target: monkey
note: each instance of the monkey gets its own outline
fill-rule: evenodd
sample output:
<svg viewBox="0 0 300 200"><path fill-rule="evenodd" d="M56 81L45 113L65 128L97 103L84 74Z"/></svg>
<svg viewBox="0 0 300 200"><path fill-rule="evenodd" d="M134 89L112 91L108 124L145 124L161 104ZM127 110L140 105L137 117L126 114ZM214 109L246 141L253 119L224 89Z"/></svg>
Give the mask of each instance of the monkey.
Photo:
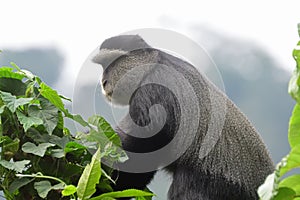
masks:
<svg viewBox="0 0 300 200"><path fill-rule="evenodd" d="M173 180L168 192L168 200L218 200L222 199L239 200L258 199L257 189L264 181L266 177L274 171L274 165L266 147L253 125L234 103L203 74L187 61L157 48L151 47L140 35L119 35L107 39L101 44L97 55L93 57L93 62L101 65L103 69L102 80L102 90L108 101L115 105L128 106L128 113L118 124L114 129L121 139L122 147L128 154L129 159L119 166L134 167L144 162L148 163L143 166L145 170L121 170L115 173L116 181L115 189L120 190L132 188L143 189L150 183L157 170L164 169L172 175ZM141 153L140 157L134 156Z"/></svg>

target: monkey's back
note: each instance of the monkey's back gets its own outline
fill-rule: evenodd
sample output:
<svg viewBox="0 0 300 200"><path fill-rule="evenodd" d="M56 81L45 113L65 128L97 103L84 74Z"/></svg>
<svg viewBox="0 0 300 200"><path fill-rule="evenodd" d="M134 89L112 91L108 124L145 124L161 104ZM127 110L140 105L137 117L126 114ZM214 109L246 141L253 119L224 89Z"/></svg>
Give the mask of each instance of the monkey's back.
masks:
<svg viewBox="0 0 300 200"><path fill-rule="evenodd" d="M173 56L163 53L159 63L173 67L178 71L189 81L193 88L193 93L197 94L197 102L193 102L201 108L197 133L191 145L187 150L176 162L175 167L171 165L170 169L174 174L178 173L173 169L179 169L189 171L195 172L187 176L193 184L197 185L197 190L202 190L202 199L258 199L256 191L259 186L263 183L266 177L274 171L274 166L267 149L260 136L247 118L231 100L196 69L188 63L176 58L174 63ZM180 139L185 140L190 135L188 128L182 135ZM182 95L188 96L191 95L189 90L182 90ZM169 194L176 192L171 189ZM195 124L190 124L187 126L195 126ZM182 145L182 140L177 143ZM192 184L189 188L194 188ZM210 128L216 124L214 128ZM180 79L177 83L180 84Z"/></svg>

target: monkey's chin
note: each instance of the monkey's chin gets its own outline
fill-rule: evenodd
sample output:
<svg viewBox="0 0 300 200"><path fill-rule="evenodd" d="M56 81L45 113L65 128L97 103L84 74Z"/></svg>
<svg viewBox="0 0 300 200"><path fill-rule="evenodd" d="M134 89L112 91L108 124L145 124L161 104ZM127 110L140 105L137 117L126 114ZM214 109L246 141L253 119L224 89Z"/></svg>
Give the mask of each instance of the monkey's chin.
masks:
<svg viewBox="0 0 300 200"><path fill-rule="evenodd" d="M107 101L111 104L115 106L119 106L121 107L128 106L129 102L130 101L123 98L116 98L111 96L113 95L105 95Z"/></svg>
<svg viewBox="0 0 300 200"><path fill-rule="evenodd" d="M113 92L106 92L102 87L102 91L103 95L107 98L106 99L110 104L118 106L125 106L129 105L129 100L130 98L125 95L126 96L122 95L114 95Z"/></svg>

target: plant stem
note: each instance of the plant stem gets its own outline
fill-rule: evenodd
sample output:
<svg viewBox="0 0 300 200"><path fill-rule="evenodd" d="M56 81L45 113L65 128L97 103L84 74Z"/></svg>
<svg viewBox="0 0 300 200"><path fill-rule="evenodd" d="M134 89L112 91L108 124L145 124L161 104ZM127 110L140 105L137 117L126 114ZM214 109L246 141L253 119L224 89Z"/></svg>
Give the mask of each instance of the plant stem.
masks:
<svg viewBox="0 0 300 200"><path fill-rule="evenodd" d="M67 185L65 182L58 178L50 176L46 176L40 173L35 174L30 175L24 174L16 174L17 177L23 177L36 178L51 179L61 183L65 185Z"/></svg>

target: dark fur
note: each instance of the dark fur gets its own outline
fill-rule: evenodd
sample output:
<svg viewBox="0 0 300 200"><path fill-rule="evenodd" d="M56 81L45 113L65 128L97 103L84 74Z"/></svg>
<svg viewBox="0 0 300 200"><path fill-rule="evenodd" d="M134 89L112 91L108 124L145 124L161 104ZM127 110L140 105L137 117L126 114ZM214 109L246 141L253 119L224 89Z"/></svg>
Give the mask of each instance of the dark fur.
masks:
<svg viewBox="0 0 300 200"><path fill-rule="evenodd" d="M161 64L171 67L186 78L196 93L197 99L194 103L201 108L199 128L195 137L190 139L188 127L184 133L178 133L178 127L182 116L180 110L187 109L189 105L179 105L175 95L169 90L157 84L142 84L133 93L129 101L129 115L136 125L145 126L150 123L149 112L150 107L156 104L163 106L167 114L165 126L155 135L147 138L140 138L132 136L122 130L131 130L131 122L123 120L116 129L121 138L123 147L126 151L141 153L150 152L162 148L167 144L178 134L180 139L167 154L153 160L157 164L157 168L164 163L163 157L176 155L176 149L189 140L193 141L185 153L165 169L172 173L173 181L168 194L170 200L216 200L225 199L236 200L258 199L256 191L258 187L264 180L268 174L272 173L274 167L265 146L256 131L247 119L231 101L190 64L178 58L155 49L151 48L145 43L145 48L140 49L124 48L128 41L124 35L106 40L103 45L106 49L110 49L110 40L114 50L120 42L120 49L128 51L106 66L102 78L111 85L105 85L104 90L109 91L113 89L115 84L128 70L140 65L147 63ZM200 145L207 132L213 106L219 107L223 103L226 107L226 117L221 136L212 150L205 158L199 158ZM117 179L116 190L132 188L144 189L154 176L155 172L139 173L130 173L120 171L113 174ZM160 69L158 65L154 70L147 72L147 77L157 73L158 79L162 77L168 78L169 74L165 74L160 77ZM181 94L187 96L192 95L182 87L180 79L175 84ZM131 46L134 46L134 41L139 41L137 47L141 48L143 40L138 36L130 36ZM217 99L217 103L211 102L210 91ZM126 163L134 163L131 157ZM143 132L134 134L144 136ZM159 116L153 121L160 120ZM101 64L101 60L95 60Z"/></svg>

